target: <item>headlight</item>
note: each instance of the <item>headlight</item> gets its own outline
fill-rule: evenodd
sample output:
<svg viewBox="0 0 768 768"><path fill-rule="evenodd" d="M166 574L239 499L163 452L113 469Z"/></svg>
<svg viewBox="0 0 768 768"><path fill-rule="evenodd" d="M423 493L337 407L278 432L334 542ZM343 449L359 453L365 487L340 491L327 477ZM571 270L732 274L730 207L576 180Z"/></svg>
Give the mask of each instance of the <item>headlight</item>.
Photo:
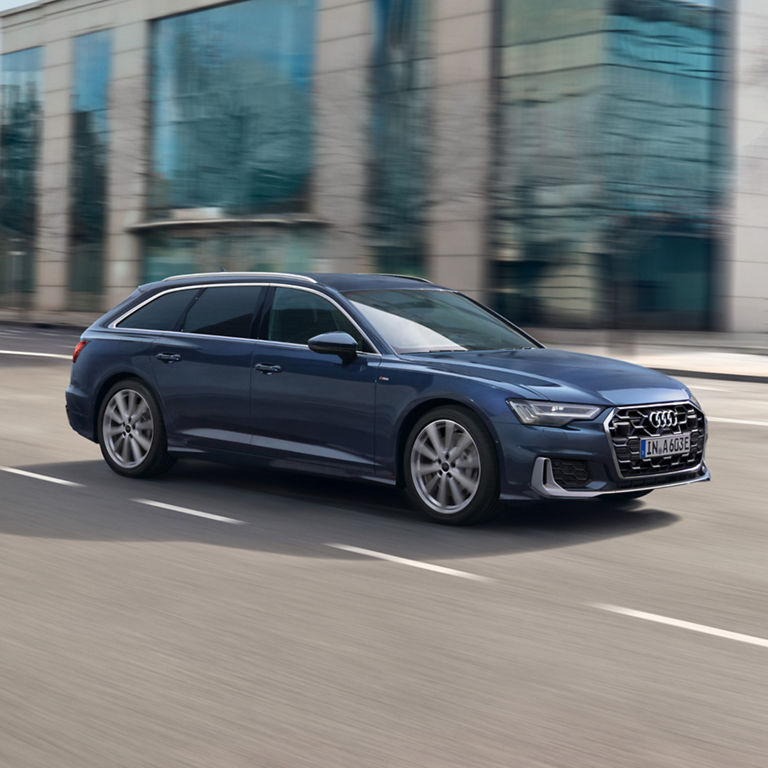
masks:
<svg viewBox="0 0 768 768"><path fill-rule="evenodd" d="M563 426L574 420L588 420L594 418L603 410L603 406L598 406L542 401L508 399L507 403L521 422L527 425L550 426Z"/></svg>

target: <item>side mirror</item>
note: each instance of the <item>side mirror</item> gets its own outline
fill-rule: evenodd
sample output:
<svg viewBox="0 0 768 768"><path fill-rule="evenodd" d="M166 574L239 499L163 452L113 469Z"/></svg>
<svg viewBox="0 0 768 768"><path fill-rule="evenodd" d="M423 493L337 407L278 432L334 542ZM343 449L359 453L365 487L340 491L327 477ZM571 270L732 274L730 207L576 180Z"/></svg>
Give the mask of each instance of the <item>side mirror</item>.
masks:
<svg viewBox="0 0 768 768"><path fill-rule="evenodd" d="M351 362L357 355L358 344L356 340L349 334L345 332L330 332L321 334L309 339L308 344L310 350L320 354L335 354L339 356L344 363Z"/></svg>

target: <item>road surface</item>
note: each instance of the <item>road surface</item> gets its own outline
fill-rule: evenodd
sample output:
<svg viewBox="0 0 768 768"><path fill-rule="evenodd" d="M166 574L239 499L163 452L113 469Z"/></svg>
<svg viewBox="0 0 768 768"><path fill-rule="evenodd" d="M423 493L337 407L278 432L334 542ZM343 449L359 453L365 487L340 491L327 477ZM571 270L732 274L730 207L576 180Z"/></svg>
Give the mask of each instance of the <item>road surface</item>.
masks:
<svg viewBox="0 0 768 768"><path fill-rule="evenodd" d="M69 430L62 405L76 333L0 327L0 350L35 354L0 354L0 764L9 768L176 768L382 768L639 767L764 768L768 756L768 385L688 380L711 418L708 460L714 482L657 492L625 509L594 503L508 507L494 523L470 529L441 528L409 510L398 492L364 485L185 461L160 480L121 479L106 468L98 448Z"/></svg>

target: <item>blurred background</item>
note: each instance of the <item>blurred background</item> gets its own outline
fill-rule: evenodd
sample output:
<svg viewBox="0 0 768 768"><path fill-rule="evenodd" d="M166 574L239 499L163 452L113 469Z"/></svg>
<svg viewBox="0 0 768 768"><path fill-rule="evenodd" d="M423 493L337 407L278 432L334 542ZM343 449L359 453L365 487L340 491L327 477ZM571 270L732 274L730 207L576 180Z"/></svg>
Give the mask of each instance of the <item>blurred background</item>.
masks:
<svg viewBox="0 0 768 768"><path fill-rule="evenodd" d="M136 284L180 272L209 270L376 271L419 275L468 292L526 326L768 332L768 256L762 246L768 232L764 205L768 195L768 4L760 0L496 0L244 0L223 5L204 0L49 1L26 5L6 1L2 15L2 121L0 137L0 317L86 321L123 298Z"/></svg>

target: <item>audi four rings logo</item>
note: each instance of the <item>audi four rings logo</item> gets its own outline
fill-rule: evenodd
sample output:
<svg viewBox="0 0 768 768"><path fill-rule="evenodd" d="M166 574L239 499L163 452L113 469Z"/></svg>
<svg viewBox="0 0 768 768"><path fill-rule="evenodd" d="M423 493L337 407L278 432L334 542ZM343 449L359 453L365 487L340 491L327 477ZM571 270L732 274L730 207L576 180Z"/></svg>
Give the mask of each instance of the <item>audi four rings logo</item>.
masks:
<svg viewBox="0 0 768 768"><path fill-rule="evenodd" d="M649 420L655 429L674 427L678 425L678 418L675 410L670 409L668 410L660 410L652 411L649 415Z"/></svg>

